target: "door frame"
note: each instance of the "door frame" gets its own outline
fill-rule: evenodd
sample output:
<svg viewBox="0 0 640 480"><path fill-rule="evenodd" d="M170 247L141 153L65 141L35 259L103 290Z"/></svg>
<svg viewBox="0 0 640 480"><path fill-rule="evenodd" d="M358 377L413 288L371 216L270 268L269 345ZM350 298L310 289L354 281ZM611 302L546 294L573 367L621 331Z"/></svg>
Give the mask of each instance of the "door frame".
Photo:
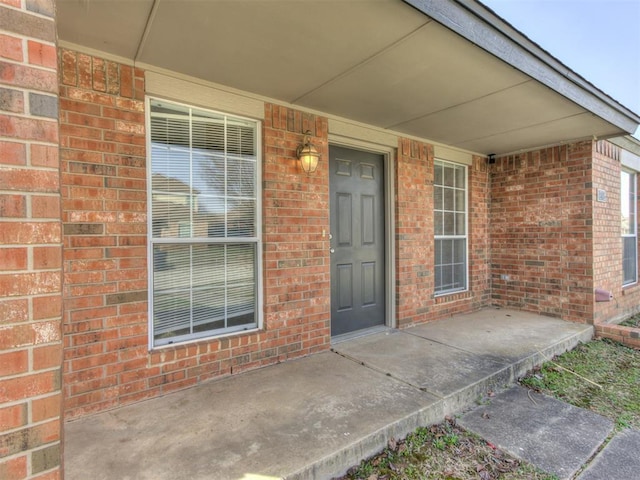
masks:
<svg viewBox="0 0 640 480"><path fill-rule="evenodd" d="M377 154L383 156L384 174L384 209L385 247L384 251L385 259L385 327L396 328L397 324L395 302L396 296L395 287L395 213L394 203L395 193L395 167L396 149L388 146L368 142L335 134L328 133L328 144Z"/></svg>

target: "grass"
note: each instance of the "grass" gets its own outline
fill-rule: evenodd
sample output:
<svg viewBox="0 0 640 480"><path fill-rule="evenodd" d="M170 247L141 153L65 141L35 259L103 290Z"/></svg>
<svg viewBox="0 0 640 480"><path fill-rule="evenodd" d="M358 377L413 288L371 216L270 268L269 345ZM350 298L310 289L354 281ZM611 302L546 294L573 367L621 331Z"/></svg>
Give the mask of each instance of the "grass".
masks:
<svg viewBox="0 0 640 480"><path fill-rule="evenodd" d="M547 474L522 461L509 456L482 439L460 428L451 417L444 422L430 427L420 428L401 441L391 440L384 451L352 468L340 480L556 480L556 476ZM640 428L640 352L608 340L594 340L560 356L527 374L521 381L524 386L610 418L616 423L617 429L630 428Z"/></svg>
<svg viewBox="0 0 640 480"><path fill-rule="evenodd" d="M525 463L510 456L478 437L457 426L454 419L448 418L445 422L429 427L419 428L401 441L391 440L385 450L350 470L341 480L465 480L469 479L494 480L557 480L556 476L546 474Z"/></svg>
<svg viewBox="0 0 640 480"><path fill-rule="evenodd" d="M640 314L637 314L627 319L618 325L630 327L640 328Z"/></svg>
<svg viewBox="0 0 640 480"><path fill-rule="evenodd" d="M610 340L595 340L588 343L580 345L573 350L558 357L552 362L547 362L540 368L528 373L521 381L523 385L580 407L591 410L615 421L618 428L640 428L640 352Z"/></svg>

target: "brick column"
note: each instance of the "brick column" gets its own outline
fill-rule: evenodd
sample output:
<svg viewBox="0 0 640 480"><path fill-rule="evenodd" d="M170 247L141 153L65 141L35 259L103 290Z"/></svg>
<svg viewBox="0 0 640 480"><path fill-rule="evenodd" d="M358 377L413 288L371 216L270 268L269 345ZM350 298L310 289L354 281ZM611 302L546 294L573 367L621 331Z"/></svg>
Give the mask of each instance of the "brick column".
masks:
<svg viewBox="0 0 640 480"><path fill-rule="evenodd" d="M432 307L434 303L433 296L434 283L433 274L434 253L433 244L433 167L434 157L433 146L413 140L402 138L399 141L395 180L396 200L396 289L397 301L397 325L401 328L414 324L422 323L433 318Z"/></svg>
<svg viewBox="0 0 640 480"><path fill-rule="evenodd" d="M160 384L185 382L184 373L148 379L159 375L158 368L148 366L147 265L147 199L144 94L144 72L140 69L60 47L60 134L61 184L64 255L64 328L65 360L63 377L66 419L132 402L130 397Z"/></svg>
<svg viewBox="0 0 640 480"><path fill-rule="evenodd" d="M0 0L0 479L52 479L61 477L61 307L62 259L58 144L58 98L56 40L53 0Z"/></svg>
<svg viewBox="0 0 640 480"><path fill-rule="evenodd" d="M272 104L265 104L263 177L264 285L264 308L267 351L283 360L328 349L330 342L330 266L328 237L323 237L322 232L329 232L329 189L328 120L323 117ZM311 133L314 143L322 156L316 172L310 175L303 173L294 153L308 129Z"/></svg>

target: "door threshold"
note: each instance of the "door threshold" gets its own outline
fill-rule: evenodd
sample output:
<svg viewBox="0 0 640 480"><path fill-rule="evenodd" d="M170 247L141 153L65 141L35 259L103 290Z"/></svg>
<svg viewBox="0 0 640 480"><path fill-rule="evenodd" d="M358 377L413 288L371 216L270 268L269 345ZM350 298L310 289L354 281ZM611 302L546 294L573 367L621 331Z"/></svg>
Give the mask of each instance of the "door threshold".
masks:
<svg viewBox="0 0 640 480"><path fill-rule="evenodd" d="M385 325L381 325L372 327L354 331L331 337L331 345L335 345L346 341L374 334L383 332L387 332L393 330L389 327Z"/></svg>

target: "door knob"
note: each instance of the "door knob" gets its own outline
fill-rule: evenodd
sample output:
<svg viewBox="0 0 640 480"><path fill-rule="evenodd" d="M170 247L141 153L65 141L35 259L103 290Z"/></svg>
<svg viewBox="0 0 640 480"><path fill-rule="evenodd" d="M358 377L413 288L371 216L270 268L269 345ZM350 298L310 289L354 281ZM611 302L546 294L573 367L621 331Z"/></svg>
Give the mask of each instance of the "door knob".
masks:
<svg viewBox="0 0 640 480"><path fill-rule="evenodd" d="M335 249L334 248L330 248L330 250L329 250L332 255L335 251Z"/></svg>

